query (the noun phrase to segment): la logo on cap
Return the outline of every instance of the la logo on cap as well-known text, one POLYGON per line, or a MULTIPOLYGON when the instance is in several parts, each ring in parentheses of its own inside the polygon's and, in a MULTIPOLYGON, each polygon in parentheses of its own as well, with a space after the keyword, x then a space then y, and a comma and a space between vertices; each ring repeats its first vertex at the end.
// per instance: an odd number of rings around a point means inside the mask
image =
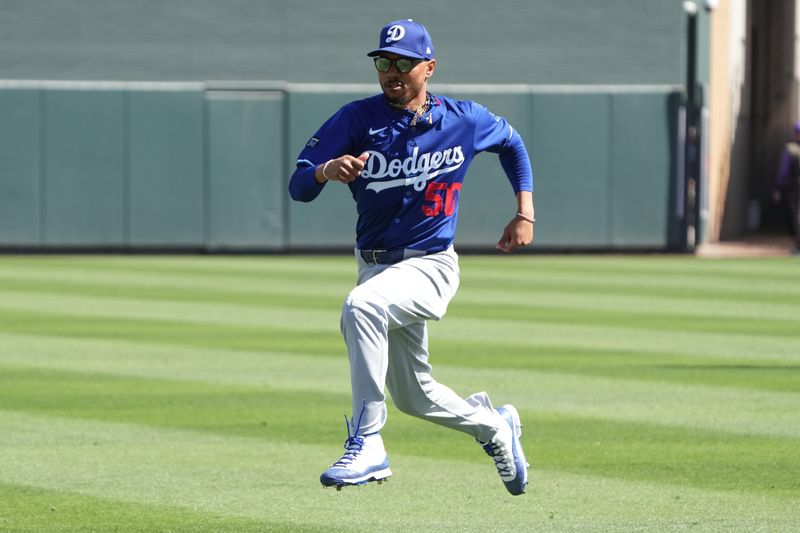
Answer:
POLYGON ((368 53, 371 58, 383 53, 394 53, 408 58, 424 60, 433 60, 435 52, 431 37, 423 25, 412 19, 402 19, 389 22, 383 26, 378 37, 378 48, 368 53))
POLYGON ((392 25, 387 31, 387 36, 384 43, 389 43, 402 40, 405 35, 405 28, 400 25, 392 25))

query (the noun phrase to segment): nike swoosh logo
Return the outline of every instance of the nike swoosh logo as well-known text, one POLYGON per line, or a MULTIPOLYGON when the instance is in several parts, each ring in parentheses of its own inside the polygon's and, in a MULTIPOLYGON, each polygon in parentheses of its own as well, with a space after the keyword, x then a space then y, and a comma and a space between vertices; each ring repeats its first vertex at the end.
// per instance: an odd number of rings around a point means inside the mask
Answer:
POLYGON ((370 135, 375 135, 385 130, 388 127, 384 127, 379 129, 374 129, 370 127, 369 132, 370 135))

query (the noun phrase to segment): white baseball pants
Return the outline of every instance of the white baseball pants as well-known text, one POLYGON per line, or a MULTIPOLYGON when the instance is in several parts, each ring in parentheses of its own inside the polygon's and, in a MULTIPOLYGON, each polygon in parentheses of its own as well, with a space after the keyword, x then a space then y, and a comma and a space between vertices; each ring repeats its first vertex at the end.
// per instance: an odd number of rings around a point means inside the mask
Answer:
POLYGON ((445 313, 449 302, 455 294, 459 284, 458 256, 452 247, 445 251, 425 256, 412 257, 392 265, 367 264, 356 249, 358 265, 358 286, 351 291, 342 307, 341 330, 347 345, 350 363, 354 427, 362 413, 359 434, 368 434, 380 431, 387 419, 384 385, 388 388, 396 407, 403 412, 467 433, 484 442, 491 440, 503 421, 495 412, 487 393, 480 392, 463 399, 448 387, 439 383, 432 377, 428 357, 427 320, 439 320, 445 313))

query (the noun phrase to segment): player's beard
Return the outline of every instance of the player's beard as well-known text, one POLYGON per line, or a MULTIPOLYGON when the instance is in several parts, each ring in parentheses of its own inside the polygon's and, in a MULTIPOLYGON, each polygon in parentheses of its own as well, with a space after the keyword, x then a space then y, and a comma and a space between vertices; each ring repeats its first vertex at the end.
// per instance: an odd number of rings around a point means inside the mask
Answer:
POLYGON ((405 82, 397 78, 392 78, 382 84, 382 90, 389 104, 398 108, 404 108, 420 95, 426 95, 424 85, 418 86, 412 82, 405 82))

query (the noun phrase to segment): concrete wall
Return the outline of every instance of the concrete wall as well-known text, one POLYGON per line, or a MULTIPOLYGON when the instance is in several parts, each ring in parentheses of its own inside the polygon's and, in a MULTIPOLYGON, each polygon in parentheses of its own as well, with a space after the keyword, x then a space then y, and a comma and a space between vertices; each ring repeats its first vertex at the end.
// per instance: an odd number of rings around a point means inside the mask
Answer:
POLYGON ((712 91, 710 102, 712 113, 711 188, 709 226, 709 240, 727 240, 758 232, 786 232, 788 228, 786 206, 776 205, 770 200, 781 149, 791 133, 792 124, 798 117, 798 81, 797 20, 800 15, 793 0, 775 0, 767 3, 756 0, 720 0, 718 8, 713 12, 712 91))

